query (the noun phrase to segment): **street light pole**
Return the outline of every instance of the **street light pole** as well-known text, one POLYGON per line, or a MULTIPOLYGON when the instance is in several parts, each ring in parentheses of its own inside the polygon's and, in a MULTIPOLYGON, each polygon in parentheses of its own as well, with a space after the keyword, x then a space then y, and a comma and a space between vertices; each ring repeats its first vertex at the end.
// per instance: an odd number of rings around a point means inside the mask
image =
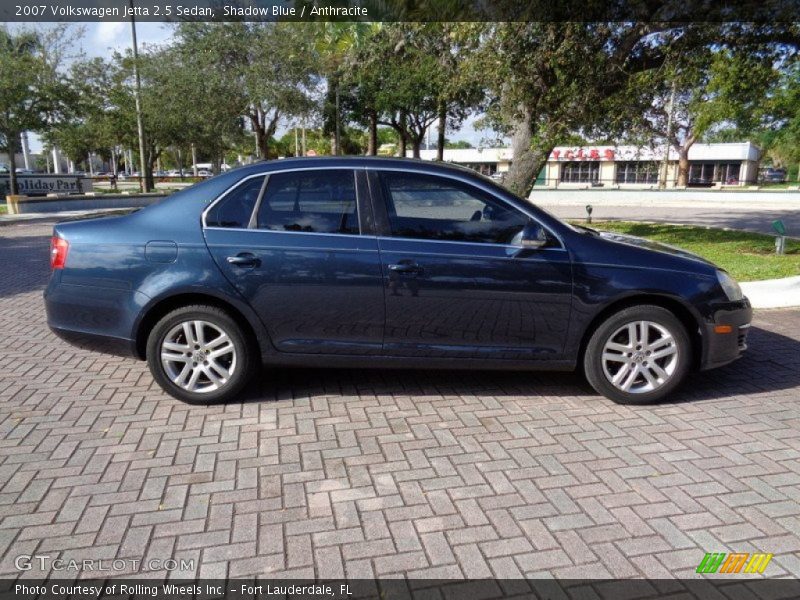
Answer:
POLYGON ((134 91, 135 109, 137 120, 140 172, 140 186, 143 192, 150 192, 149 187, 145 177, 145 155, 144 130, 142 116, 140 95, 141 89, 141 83, 138 65, 138 52, 133 0, 129 0, 130 11, 131 15, 131 22, 133 57, 133 67, 135 83, 134 91))

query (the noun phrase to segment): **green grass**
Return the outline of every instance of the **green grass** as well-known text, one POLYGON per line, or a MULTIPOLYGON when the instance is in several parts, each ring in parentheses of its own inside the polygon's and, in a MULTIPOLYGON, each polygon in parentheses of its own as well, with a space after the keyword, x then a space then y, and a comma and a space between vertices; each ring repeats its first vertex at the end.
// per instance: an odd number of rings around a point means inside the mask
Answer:
MULTIPOLYGON (((751 281, 796 276, 800 275, 800 241, 791 239, 786 240, 786 254, 779 256, 775 254, 774 244, 776 239, 772 236, 740 231, 701 227, 664 224, 615 221, 595 222, 589 226, 598 230, 627 234, 645 238, 679 247, 699 255, 713 262, 726 270, 739 281, 751 281)), ((583 225, 586 221, 574 221, 583 225)))
POLYGON ((6 214, 7 212, 7 205, 5 204, 0 204, 0 214, 6 214))

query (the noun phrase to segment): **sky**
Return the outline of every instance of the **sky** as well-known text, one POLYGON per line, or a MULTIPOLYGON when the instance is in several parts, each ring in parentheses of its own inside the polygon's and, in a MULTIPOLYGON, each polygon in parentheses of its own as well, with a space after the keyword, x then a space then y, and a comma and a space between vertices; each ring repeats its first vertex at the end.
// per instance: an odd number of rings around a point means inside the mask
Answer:
MULTIPOLYGON (((83 29, 83 35, 79 43, 80 48, 88 57, 110 57, 115 50, 121 51, 129 47, 131 43, 131 31, 129 22, 103 22, 75 24, 83 29)), ((160 44, 169 43, 172 37, 172 27, 163 23, 137 22, 137 40, 140 46, 147 44, 160 44)), ((492 132, 485 130, 476 130, 473 125, 476 117, 471 117, 458 132, 448 132, 447 137, 451 141, 466 140, 476 147, 481 144, 481 140, 492 136, 492 132)), ((37 153, 41 151, 42 144, 38 136, 32 133, 29 137, 31 151, 37 153)), ((431 141, 435 144, 437 129, 435 125, 431 127, 430 136, 431 141)), ((285 122, 278 132, 278 136, 282 135, 291 124, 285 122)), ((43 28, 48 25, 39 25, 43 28)))

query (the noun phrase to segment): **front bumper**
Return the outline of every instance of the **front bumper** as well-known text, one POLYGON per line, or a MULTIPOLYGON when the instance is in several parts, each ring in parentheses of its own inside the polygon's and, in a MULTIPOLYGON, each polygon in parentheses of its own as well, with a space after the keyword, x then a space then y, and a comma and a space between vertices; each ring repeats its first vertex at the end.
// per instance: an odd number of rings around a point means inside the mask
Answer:
POLYGON ((705 323, 703 332, 704 346, 703 359, 700 366, 702 370, 710 369, 722 366, 736 360, 747 348, 747 339, 753 312, 749 300, 745 297, 742 301, 725 303, 716 308, 710 321, 705 323))

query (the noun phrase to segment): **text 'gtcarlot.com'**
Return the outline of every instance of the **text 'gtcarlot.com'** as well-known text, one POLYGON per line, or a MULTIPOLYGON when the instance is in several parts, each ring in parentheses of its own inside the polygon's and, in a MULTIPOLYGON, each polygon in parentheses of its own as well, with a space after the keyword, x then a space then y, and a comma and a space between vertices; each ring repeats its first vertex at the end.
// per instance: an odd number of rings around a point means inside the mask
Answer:
POLYGON ((100 559, 66 560, 54 558, 48 555, 20 555, 15 558, 15 565, 18 570, 27 571, 31 570, 52 571, 92 571, 96 572, 119 571, 139 572, 144 571, 158 571, 162 570, 171 571, 177 570, 184 571, 195 571, 195 559, 149 559, 145 561, 138 559, 100 559))

